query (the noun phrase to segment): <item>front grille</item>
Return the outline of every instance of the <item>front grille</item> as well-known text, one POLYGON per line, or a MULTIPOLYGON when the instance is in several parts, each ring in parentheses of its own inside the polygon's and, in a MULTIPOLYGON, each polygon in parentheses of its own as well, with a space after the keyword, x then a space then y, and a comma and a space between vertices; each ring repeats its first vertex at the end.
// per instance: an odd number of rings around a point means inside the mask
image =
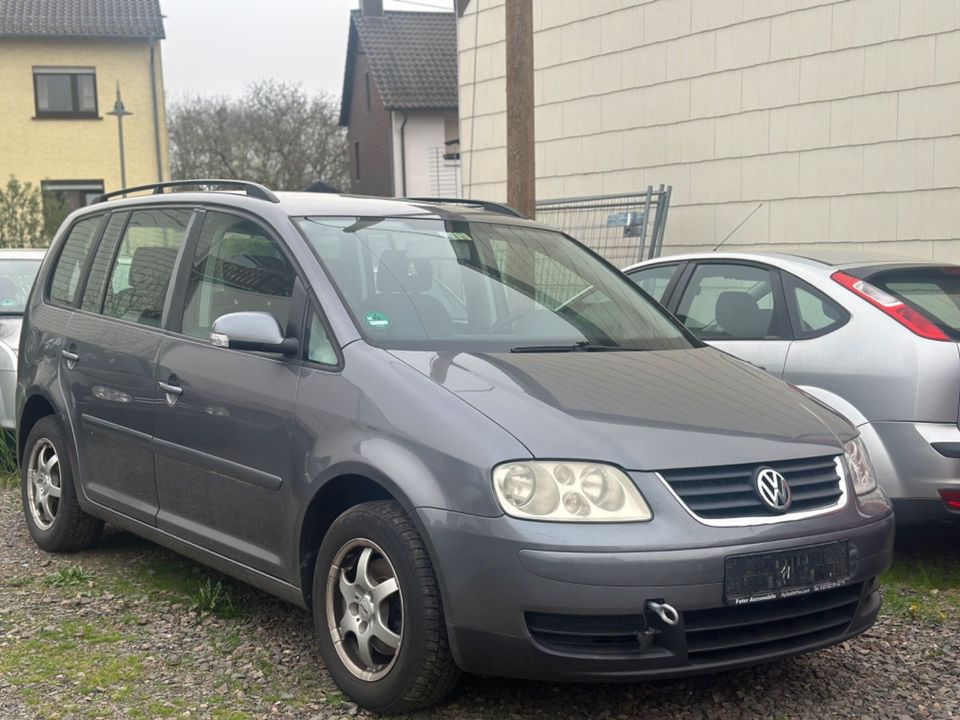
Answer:
POLYGON ((731 662, 828 641, 843 634, 855 617, 863 587, 862 583, 808 595, 741 606, 725 607, 683 612, 688 658, 691 665, 726 662, 731 662))
POLYGON ((771 467, 783 475, 793 494, 789 513, 827 508, 836 504, 842 495, 841 478, 838 473, 835 455, 815 458, 774 462, 763 464, 745 464, 662 471, 660 474, 690 511, 703 519, 721 519, 778 516, 778 514, 761 501, 756 492, 753 481, 754 472, 760 467, 771 467))

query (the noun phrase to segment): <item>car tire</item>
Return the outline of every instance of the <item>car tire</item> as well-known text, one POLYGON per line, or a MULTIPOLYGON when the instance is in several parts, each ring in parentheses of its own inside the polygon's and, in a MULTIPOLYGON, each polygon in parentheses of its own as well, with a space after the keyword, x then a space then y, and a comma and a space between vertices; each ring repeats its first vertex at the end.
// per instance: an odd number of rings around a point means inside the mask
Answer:
POLYGON ((402 713, 424 708, 441 701, 456 685, 460 672, 450 652, 438 583, 425 546, 409 517, 395 501, 365 502, 346 511, 334 521, 322 541, 316 561, 313 584, 313 612, 324 662, 338 687, 357 704, 376 713, 402 713))
POLYGON ((28 436, 21 465, 21 491, 24 514, 30 534, 39 547, 49 552, 67 552, 86 548, 98 541, 102 535, 104 524, 102 520, 89 515, 82 510, 77 499, 72 463, 65 434, 59 419, 48 415, 37 422, 28 436))

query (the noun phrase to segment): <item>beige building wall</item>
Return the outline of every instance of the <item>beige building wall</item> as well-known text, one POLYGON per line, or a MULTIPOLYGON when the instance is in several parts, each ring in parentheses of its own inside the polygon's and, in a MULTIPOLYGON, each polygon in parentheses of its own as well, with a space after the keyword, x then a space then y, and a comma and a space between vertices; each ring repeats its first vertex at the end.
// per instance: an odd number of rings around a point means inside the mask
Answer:
MULTIPOLYGON (((133 115, 124 118, 127 186, 157 182, 158 172, 150 75, 150 43, 144 40, 102 39, 44 39, 3 37, 0 41, 0 183, 5 184, 10 175, 38 185, 44 180, 103 180, 106 192, 121 187, 117 119, 105 114, 113 108, 118 80, 125 106, 133 115), (33 72, 34 66, 95 68, 99 119, 35 119, 33 72)), ((155 53, 156 82, 163 179, 170 179, 160 51, 157 41, 155 53)))
MULTIPOLYGON (((545 198, 635 191, 661 183, 673 184, 673 199, 666 231, 664 253, 710 249, 761 202, 762 206, 724 246, 730 248, 881 247, 886 252, 960 261, 960 0, 534 0, 538 197, 545 198)), ((506 198, 504 0, 471 0, 459 24, 461 143, 465 195, 499 200, 506 198)))

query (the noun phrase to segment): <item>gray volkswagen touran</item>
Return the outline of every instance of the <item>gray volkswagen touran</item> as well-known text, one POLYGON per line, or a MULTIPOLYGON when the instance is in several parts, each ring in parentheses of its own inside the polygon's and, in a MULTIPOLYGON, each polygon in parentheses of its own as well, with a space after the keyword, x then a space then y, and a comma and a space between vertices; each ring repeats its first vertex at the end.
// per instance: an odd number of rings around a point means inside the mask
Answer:
POLYGON ((193 191, 169 192, 182 182, 124 191, 69 216, 44 262, 26 311, 19 356, 18 412, 23 504, 30 533, 43 549, 62 552, 91 545, 108 521, 312 610, 327 668, 344 692, 366 708, 390 713, 424 706, 443 698, 463 671, 534 679, 635 680, 733 668, 822 648, 860 634, 874 622, 880 603, 877 578, 891 563, 893 517, 855 429, 826 407, 770 376, 697 340, 614 268, 573 240, 493 203, 383 199, 273 192, 252 183, 203 181, 193 191))

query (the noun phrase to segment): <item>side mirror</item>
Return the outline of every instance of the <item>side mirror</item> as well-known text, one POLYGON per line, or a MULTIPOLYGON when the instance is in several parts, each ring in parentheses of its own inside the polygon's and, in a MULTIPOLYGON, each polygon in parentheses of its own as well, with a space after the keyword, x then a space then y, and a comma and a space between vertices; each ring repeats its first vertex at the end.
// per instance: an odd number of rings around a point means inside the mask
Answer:
POLYGON ((299 349, 299 341, 295 338, 284 338, 276 319, 269 313, 257 311, 245 311, 225 314, 216 319, 211 330, 210 339, 212 344, 220 347, 288 355, 295 354, 299 349))

